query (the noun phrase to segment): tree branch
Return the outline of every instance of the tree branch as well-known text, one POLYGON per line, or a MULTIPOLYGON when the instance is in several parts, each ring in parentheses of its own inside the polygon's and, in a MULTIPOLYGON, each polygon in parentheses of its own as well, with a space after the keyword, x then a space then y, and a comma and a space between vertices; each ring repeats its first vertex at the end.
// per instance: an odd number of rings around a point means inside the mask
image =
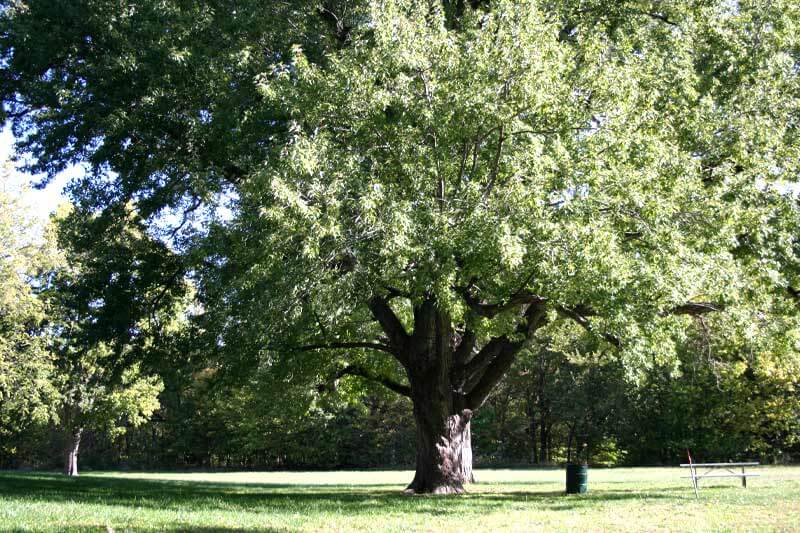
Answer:
POLYGON ((797 289, 791 286, 787 286, 787 292, 796 303, 800 303, 800 290, 797 289))
POLYGON ((456 289, 462 294, 464 300, 471 309, 479 315, 487 318, 491 318, 504 311, 526 304, 537 304, 546 302, 546 298, 534 294, 523 292, 518 293, 510 297, 508 301, 502 303, 492 304, 488 304, 480 301, 471 294, 470 287, 464 287, 456 289))
POLYGON ((469 392, 475 387, 482 377, 484 372, 488 366, 494 359, 500 355, 506 345, 510 343, 508 336, 504 336, 493 338, 471 359, 458 369, 461 374, 463 382, 461 385, 462 390, 469 392))
POLYGON ((29 114, 33 113, 33 109, 27 109, 22 111, 14 112, 4 112, 6 118, 14 119, 18 119, 24 117, 29 114))
POLYGON ((674 27, 679 27, 679 24, 673 21, 663 14, 662 13, 645 11, 631 10, 632 13, 640 15, 647 16, 651 18, 662 22, 674 27))
POLYGON ((396 355, 392 347, 380 343, 362 342, 333 342, 335 343, 317 344, 307 345, 300 347, 300 351, 311 351, 333 349, 343 349, 360 348, 381 351, 395 355, 396 355))
POLYGON ((495 182, 499 172, 500 159, 501 159, 503 144, 505 140, 504 129, 504 125, 500 125, 499 128, 498 141, 492 167, 490 174, 489 180, 483 194, 483 201, 486 201, 489 197, 494 187, 495 182))
MULTIPOLYGON (((411 397, 411 387, 397 382, 388 377, 377 374, 359 365, 349 365, 336 372, 328 381, 329 384, 347 375, 356 376, 378 383, 397 393, 407 397, 411 397)), ((319 388, 322 388, 326 385, 323 385, 319 388)))
POLYGON ((201 197, 195 195, 193 203, 182 212, 182 219, 181 223, 177 226, 167 235, 167 239, 170 241, 174 239, 178 233, 182 230, 189 221, 192 214, 196 211, 203 205, 203 201, 201 197))
POLYGON ((723 310, 723 306, 722 305, 709 302, 687 302, 687 303, 674 307, 671 309, 661 313, 661 316, 678 315, 689 315, 696 316, 713 312, 719 312, 723 310))
POLYGON ((614 346, 618 348, 620 347, 621 343, 620 339, 615 336, 608 333, 597 333, 592 326, 591 322, 582 314, 578 308, 569 309, 562 306, 557 306, 556 309, 559 315, 570 319, 582 327, 588 332, 593 334, 597 334, 614 346))
POLYGON ((471 355, 476 343, 476 338, 474 332, 466 328, 457 347, 454 351, 454 363, 456 367, 464 365, 471 355))
POLYGON ((474 410, 480 407, 486 400, 489 394, 508 371, 520 350, 532 339, 535 332, 547 322, 545 301, 539 301, 529 305, 525 312, 525 323, 520 326, 519 330, 524 336, 523 340, 517 341, 511 341, 502 337, 498 338, 498 353, 487 366, 483 374, 472 389, 468 391, 466 401, 467 407, 474 410))
POLYGON ((318 12, 321 18, 329 25, 341 46, 350 43, 350 35, 352 28, 349 26, 345 25, 344 21, 325 5, 323 5, 318 8, 318 12))
POLYGON ((409 337, 402 324, 388 303, 387 299, 381 296, 373 296, 368 303, 369 308, 373 316, 381 326, 388 338, 393 353, 403 365, 407 366, 408 362, 406 353, 408 345, 409 337))
POLYGON ((387 302, 395 298, 402 298, 411 299, 411 294, 407 292, 401 290, 395 287, 389 286, 385 286, 388 293, 386 300, 387 302))
POLYGON ((457 191, 458 191, 464 178, 464 173, 466 169, 466 165, 467 159, 469 152, 469 144, 465 138, 463 146, 462 154, 462 158, 460 164, 458 174, 458 179, 455 185, 457 191))
POLYGON ((146 302, 146 304, 149 308, 151 314, 155 313, 161 301, 167 294, 170 290, 174 289, 180 277, 184 272, 184 266, 180 263, 177 268, 165 281, 159 291, 153 298, 146 302))
POLYGON ((479 376, 474 376, 469 380, 474 383, 467 392, 466 399, 466 403, 467 407, 474 410, 480 407, 488 397, 490 393, 506 373, 511 366, 515 357, 522 347, 524 343, 520 341, 513 342, 504 337, 501 342, 497 347, 497 354, 487 366, 484 372, 479 376))
POLYGON ((246 176, 245 170, 238 166, 234 164, 226 164, 222 169, 222 173, 226 180, 235 185, 242 181, 246 176))

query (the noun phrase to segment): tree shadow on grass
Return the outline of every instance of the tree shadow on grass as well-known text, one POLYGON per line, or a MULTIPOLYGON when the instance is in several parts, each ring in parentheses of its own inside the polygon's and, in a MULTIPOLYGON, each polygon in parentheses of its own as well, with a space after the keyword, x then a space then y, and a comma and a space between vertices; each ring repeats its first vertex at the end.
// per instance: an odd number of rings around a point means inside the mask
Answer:
MULTIPOLYGON (((186 532, 190 531, 194 533, 228 533, 249 532, 253 531, 275 533, 283 533, 296 532, 298 528, 280 528, 264 526, 260 527, 247 526, 249 527, 199 526, 196 523, 175 521, 168 526, 157 526, 125 527, 121 530, 127 533, 140 532, 165 531, 186 532)), ((58 533, 76 533, 89 531, 96 532, 108 531, 108 528, 114 529, 109 525, 103 525, 102 521, 90 522, 92 521, 65 527, 56 527, 37 529, 37 531, 52 531, 58 533)))
POLYGON ((596 491, 575 497, 565 497, 561 491, 521 491, 483 492, 479 484, 476 491, 460 496, 404 496, 397 485, 376 484, 370 485, 312 485, 140 479, 95 476, 70 478, 57 474, 27 473, 1 473, 0 478, 0 495, 7 499, 35 502, 112 505, 156 510, 219 511, 312 515, 330 513, 344 513, 350 516, 373 515, 378 512, 446 514, 484 513, 530 505, 545 510, 568 510, 590 506, 599 501, 614 501, 636 499, 681 499, 681 494, 667 489, 655 491, 615 490, 596 491))

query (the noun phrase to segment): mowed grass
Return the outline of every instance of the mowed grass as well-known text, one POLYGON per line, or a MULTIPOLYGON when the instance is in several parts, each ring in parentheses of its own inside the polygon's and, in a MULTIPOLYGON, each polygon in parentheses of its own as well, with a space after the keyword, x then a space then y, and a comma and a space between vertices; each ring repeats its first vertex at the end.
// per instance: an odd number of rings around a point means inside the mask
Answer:
POLYGON ((400 471, 361 471, 290 473, 89 473, 73 480, 57 474, 0 472, 0 530, 63 531, 93 530, 106 531, 190 530, 211 531, 259 530, 266 531, 488 531, 573 530, 773 530, 800 531, 800 467, 764 467, 754 470, 762 476, 750 479, 745 490, 737 479, 708 480, 701 486, 700 499, 696 500, 683 468, 652 468, 590 469, 588 494, 564 496, 564 470, 477 470, 478 483, 470 486, 468 495, 443 497, 405 496, 400 493, 413 474, 400 471))

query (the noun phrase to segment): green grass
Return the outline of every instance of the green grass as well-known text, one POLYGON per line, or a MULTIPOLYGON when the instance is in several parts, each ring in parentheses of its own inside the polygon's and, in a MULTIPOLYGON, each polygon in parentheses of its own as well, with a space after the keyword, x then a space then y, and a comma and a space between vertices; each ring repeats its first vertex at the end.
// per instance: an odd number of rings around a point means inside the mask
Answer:
POLYGON ((680 478, 686 472, 678 468, 589 469, 589 494, 563 496, 564 474, 562 470, 477 470, 478 483, 470 487, 468 495, 447 497, 403 496, 400 491, 413 475, 409 472, 223 473, 90 473, 73 480, 57 474, 0 472, 0 530, 64 531, 75 530, 189 530, 212 531, 255 530, 280 531, 340 531, 344 530, 437 531, 622 530, 800 530, 800 467, 763 467, 757 470, 763 477, 751 478, 747 489, 740 488, 738 479, 706 480, 697 502, 688 480, 680 478))

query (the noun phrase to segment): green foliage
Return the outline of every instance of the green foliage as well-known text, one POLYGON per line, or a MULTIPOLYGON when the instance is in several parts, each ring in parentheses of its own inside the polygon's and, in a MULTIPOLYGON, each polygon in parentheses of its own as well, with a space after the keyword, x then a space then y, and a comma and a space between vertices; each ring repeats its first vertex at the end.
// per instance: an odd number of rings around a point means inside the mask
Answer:
MULTIPOLYGON (((282 4, 247 3, 234 10, 172 2, 102 3, 10 2, 3 13, 4 93, 25 149, 36 155, 33 169, 54 171, 73 160, 87 160, 96 171, 113 170, 120 178, 90 176, 73 192, 89 205, 109 208, 109 216, 126 217, 118 207, 135 198, 148 224, 161 209, 225 203, 217 193, 232 192, 234 220, 217 226, 201 251, 207 304, 219 305, 216 328, 233 345, 263 357, 267 346, 298 336, 369 339, 376 332, 364 323, 366 299, 385 286, 396 287, 416 300, 431 292, 457 323, 466 309, 457 290, 477 278, 482 299, 500 302, 523 288, 564 306, 590 306, 600 317, 596 326, 626 339, 632 363, 641 364, 656 349, 668 357, 669 344, 644 341, 677 320, 658 314, 697 297, 724 304, 740 301, 752 286, 782 299, 777 289, 791 284, 793 274, 780 266, 794 261, 791 235, 784 223, 768 223, 777 209, 797 218, 780 197, 762 192, 771 183, 793 181, 798 161, 793 118, 797 112, 797 7, 787 2, 744 4, 733 10, 728 2, 693 2, 660 7, 647 2, 493 2, 490 8, 459 12, 427 1, 399 0, 324 5, 300 3, 288 12, 282 4), (771 228, 760 239, 749 234, 758 227, 771 228)), ((512 331, 513 318, 476 324, 482 337, 512 331)))
MULTIPOLYGON (((798 214, 794 202, 773 187, 794 180, 797 162, 793 123, 797 107, 797 75, 789 66, 796 55, 796 9, 788 5, 727 7, 728 3, 686 4, 667 14, 636 7, 620 10, 610 21, 600 14, 607 5, 573 12, 568 2, 554 8, 537 2, 495 2, 488 12, 467 10, 455 32, 430 2, 371 2, 364 23, 353 29, 349 46, 329 52, 325 62, 317 62, 298 45, 254 79, 265 108, 282 108, 287 116, 287 139, 240 187, 234 220, 215 227, 206 254, 218 254, 224 274, 203 272, 208 308, 224 301, 213 321, 228 344, 263 359, 272 345, 279 363, 298 370, 294 376, 323 374, 340 360, 325 354, 292 356, 283 346, 337 340, 373 339, 381 334, 368 321, 367 298, 390 288, 415 304, 432 295, 458 327, 474 330, 481 341, 515 331, 516 308, 492 321, 471 315, 461 293, 468 286, 485 302, 502 302, 522 293, 536 293, 557 308, 586 309, 594 316, 592 329, 619 338, 631 372, 675 360, 676 345, 691 322, 672 313, 686 302, 711 302, 739 314, 769 301, 776 311, 796 315, 787 287, 793 286, 798 214), (571 38, 560 33, 566 18, 571 38)), ((412 304, 398 301, 393 309, 410 328, 412 304)), ((368 358, 393 373, 382 353, 368 358)))
POLYGON ((198 433, 188 444, 187 452, 195 454, 194 461, 209 466, 268 465, 272 468, 295 468, 374 467, 384 465, 408 465, 414 461, 414 437, 408 402, 387 397, 383 391, 373 391, 367 395, 358 382, 342 383, 338 393, 313 393, 304 385, 275 382, 271 373, 254 373, 244 383, 227 379, 209 372, 197 372, 183 400, 192 402, 191 424, 198 433), (346 392, 347 385, 355 385, 357 390, 346 392))
MULTIPOLYGON (((61 406, 63 410, 62 422, 64 430, 68 433, 77 429, 89 429, 113 438, 121 436, 130 427, 136 427, 145 423, 159 406, 158 394, 164 389, 160 377, 142 375, 138 365, 127 368, 118 379, 114 378, 107 369, 111 366, 104 356, 108 357, 108 351, 101 346, 86 353, 79 359, 72 357, 69 365, 62 370, 61 406)), ((64 364, 63 360, 58 362, 64 364)))
POLYGON ((730 337, 720 332, 732 330, 719 324, 724 318, 699 322, 696 331, 681 347, 678 367, 656 367, 649 371, 640 386, 630 391, 626 428, 619 435, 620 445, 632 451, 631 462, 673 462, 685 457, 686 450, 690 449, 697 461, 758 457, 773 461, 791 460, 792 452, 797 450, 797 437, 800 426, 800 398, 796 393, 798 385, 797 361, 794 344, 796 331, 786 330, 771 317, 762 313, 759 320, 748 319, 747 338, 730 337))
POLYGON ((184 318, 185 307, 176 302, 186 291, 180 282, 168 288, 152 287, 165 276, 162 269, 176 269, 174 262, 164 261, 163 248, 145 233, 132 214, 109 225, 64 207, 45 229, 40 244, 32 231, 26 231, 23 216, 11 197, 4 193, 0 200, 3 207, 2 234, 5 253, 1 294, 3 326, 0 336, 0 378, 3 455, 14 457, 17 443, 25 441, 22 430, 32 434, 42 430, 31 426, 53 423, 69 435, 78 430, 89 429, 113 438, 146 422, 159 406, 158 395, 164 389, 160 378, 143 371, 143 364, 158 357, 169 345, 168 341, 184 318), (162 308, 154 309, 153 300, 163 301, 162 308))
POLYGON ((57 382, 52 354, 49 349, 50 338, 44 326, 47 309, 37 297, 31 283, 49 268, 54 252, 51 243, 37 238, 31 218, 19 202, 8 180, 8 167, 4 165, 0 179, 0 454, 13 453, 13 436, 54 419, 57 394, 57 382))
POLYGON ((50 285, 44 294, 50 306, 50 327, 54 333, 56 362, 59 371, 63 430, 67 435, 86 429, 115 438, 146 422, 159 407, 158 395, 165 389, 161 378, 146 372, 148 364, 170 349, 170 340, 186 323, 186 309, 182 299, 187 292, 185 285, 180 282, 181 268, 179 261, 170 258, 165 246, 148 235, 135 212, 129 209, 119 218, 95 217, 76 209, 61 209, 52 222, 66 260, 53 271, 50 285))
POLYGON ((524 351, 475 421, 475 450, 479 464, 558 464, 566 462, 588 462, 592 464, 624 464, 626 451, 617 449, 617 444, 623 436, 620 431, 628 417, 627 390, 638 390, 635 384, 628 381, 624 367, 611 351, 599 351, 596 339, 575 328, 556 323, 544 332, 548 337, 547 347, 524 351))

